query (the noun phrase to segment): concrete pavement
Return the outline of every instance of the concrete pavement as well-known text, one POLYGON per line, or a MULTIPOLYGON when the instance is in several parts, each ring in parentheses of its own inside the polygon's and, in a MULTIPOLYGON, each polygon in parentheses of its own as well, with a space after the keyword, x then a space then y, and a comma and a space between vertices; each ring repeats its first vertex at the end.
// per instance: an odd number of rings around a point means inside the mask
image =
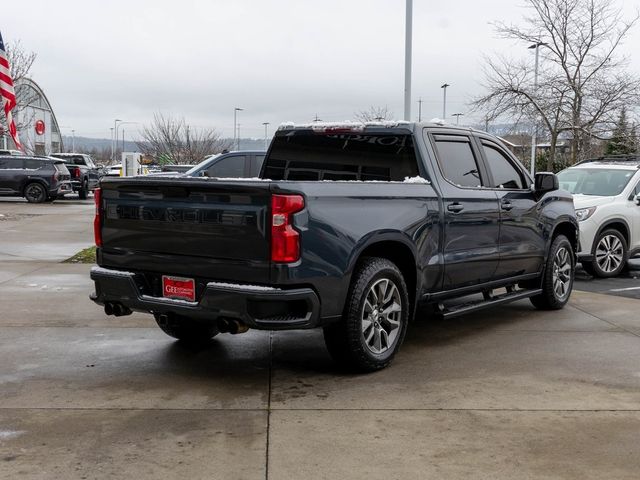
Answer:
MULTIPOLYGON (((87 265, 61 264, 57 260, 67 256, 67 245, 91 243, 91 205, 59 205, 39 216, 0 222, 0 253, 17 251, 17 243, 6 249, 4 239, 24 238, 17 258, 0 258, 0 479, 187 478, 199 479, 476 478, 637 479, 640 468, 640 328, 637 300, 575 291, 569 306, 560 312, 537 312, 526 301, 444 322, 422 317, 412 324, 405 343, 393 366, 381 372, 356 377, 337 370, 325 351, 320 332, 250 332, 238 336, 219 335, 208 346, 188 348, 165 336, 148 316, 107 317, 86 298, 92 289, 87 265), (33 233, 54 221, 76 232, 52 237, 52 256, 28 251, 33 233)), ((0 214, 24 208, 0 203, 0 214)))

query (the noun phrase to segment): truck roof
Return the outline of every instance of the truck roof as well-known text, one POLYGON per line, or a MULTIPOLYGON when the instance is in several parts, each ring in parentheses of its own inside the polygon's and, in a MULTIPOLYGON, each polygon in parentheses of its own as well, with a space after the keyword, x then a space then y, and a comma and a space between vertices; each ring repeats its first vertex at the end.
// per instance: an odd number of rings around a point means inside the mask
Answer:
POLYGON ((316 131, 343 133, 353 132, 356 133, 370 129, 399 129, 407 129, 412 130, 416 128, 426 127, 435 128, 445 128, 449 130, 458 130, 466 132, 483 132, 471 127, 454 125, 450 124, 445 121, 435 118, 427 122, 412 122, 400 120, 393 120, 362 122, 353 121, 333 122, 318 122, 304 123, 284 122, 278 127, 278 131, 289 130, 305 130, 310 129, 316 131))

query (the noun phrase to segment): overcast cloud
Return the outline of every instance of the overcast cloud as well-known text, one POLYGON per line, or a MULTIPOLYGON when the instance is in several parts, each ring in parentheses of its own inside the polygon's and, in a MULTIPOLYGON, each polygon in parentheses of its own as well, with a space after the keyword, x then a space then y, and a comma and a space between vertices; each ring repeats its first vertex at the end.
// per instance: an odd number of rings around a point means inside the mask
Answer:
MULTIPOLYGON (((185 116, 192 125, 216 127, 223 135, 232 136, 234 106, 245 108, 239 118, 242 136, 261 137, 265 121, 274 126, 284 121, 310 122, 316 114, 326 122, 353 118, 353 113, 373 105, 388 106, 398 118, 402 118, 404 53, 404 0, 288 0, 130 1, 67 0, 45 1, 4 1, 0 29, 6 43, 20 38, 24 47, 39 54, 31 75, 41 85, 52 104, 65 135, 74 127, 76 135, 108 138, 114 117, 143 123, 149 120, 155 111, 185 116)), ((442 116, 442 83, 449 82, 447 113, 467 112, 466 102, 481 90, 481 54, 500 51, 514 55, 531 55, 524 46, 497 39, 489 22, 496 20, 519 22, 525 11, 521 3, 507 0, 465 0, 442 2, 414 0, 413 117, 417 117, 417 97, 423 98, 423 119, 442 116)), ((637 26, 622 51, 631 55, 630 70, 640 72, 640 32, 637 26)), ((619 2, 629 13, 640 6, 639 1, 619 2)))

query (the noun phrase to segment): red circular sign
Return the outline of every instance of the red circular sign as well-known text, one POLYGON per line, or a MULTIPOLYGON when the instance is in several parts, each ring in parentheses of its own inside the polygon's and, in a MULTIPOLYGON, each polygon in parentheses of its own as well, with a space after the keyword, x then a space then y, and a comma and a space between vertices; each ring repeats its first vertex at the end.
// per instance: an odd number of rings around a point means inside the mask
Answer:
POLYGON ((43 135, 45 132, 45 125, 44 121, 40 120, 37 120, 35 123, 35 130, 38 135, 43 135))

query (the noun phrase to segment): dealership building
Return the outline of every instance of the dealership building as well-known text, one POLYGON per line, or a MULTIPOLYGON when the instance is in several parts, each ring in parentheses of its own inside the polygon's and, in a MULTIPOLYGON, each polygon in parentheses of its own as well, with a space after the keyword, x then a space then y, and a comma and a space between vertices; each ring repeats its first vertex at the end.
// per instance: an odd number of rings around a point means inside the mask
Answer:
MULTIPOLYGON (((51 105, 43 91, 32 79, 23 78, 16 82, 15 88, 18 106, 13 111, 14 117, 18 130, 20 140, 27 153, 41 155, 45 155, 63 151, 62 138, 60 132, 60 128, 51 105)), ((15 145, 5 128, 2 144, 6 144, 6 148, 15 149, 15 145)))

